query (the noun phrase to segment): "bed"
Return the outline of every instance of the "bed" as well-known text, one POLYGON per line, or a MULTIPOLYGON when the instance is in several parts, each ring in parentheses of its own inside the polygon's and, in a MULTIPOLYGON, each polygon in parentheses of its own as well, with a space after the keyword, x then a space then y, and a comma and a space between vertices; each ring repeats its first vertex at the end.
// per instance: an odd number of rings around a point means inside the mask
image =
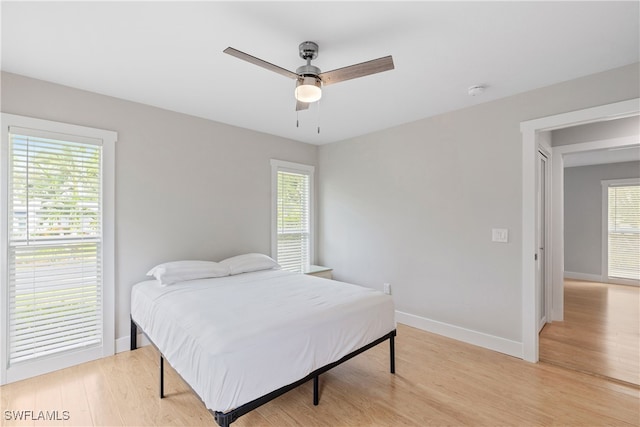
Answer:
POLYGON ((392 298, 377 291, 351 284, 274 269, 267 269, 220 277, 180 281, 167 286, 154 279, 142 282, 133 287, 131 304, 132 350, 136 348, 135 334, 139 328, 161 352, 161 393, 162 397, 162 363, 165 359, 193 389, 221 426, 227 426, 240 416, 299 385, 312 379, 314 383, 314 404, 318 403, 318 377, 323 372, 386 340, 390 341, 391 371, 395 372, 394 357, 395 318, 392 298))

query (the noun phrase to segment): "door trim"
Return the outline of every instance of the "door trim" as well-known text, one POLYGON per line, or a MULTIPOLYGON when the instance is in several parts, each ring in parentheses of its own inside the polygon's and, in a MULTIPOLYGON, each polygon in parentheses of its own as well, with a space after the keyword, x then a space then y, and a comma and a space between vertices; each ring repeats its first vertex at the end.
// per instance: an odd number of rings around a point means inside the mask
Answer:
MULTIPOLYGON (((547 148, 548 144, 539 144, 536 159, 538 166, 537 171, 539 171, 539 165, 540 157, 544 157, 545 166, 544 171, 544 191, 542 196, 544 197, 544 205, 543 220, 544 233, 542 245, 543 249, 542 254, 540 251, 540 242, 536 242, 536 251, 538 254, 538 261, 541 257, 544 264, 543 277, 544 295, 544 301, 538 302, 544 305, 544 321, 538 318, 538 333, 543 328, 546 323, 550 323, 552 319, 551 313, 552 309, 552 301, 551 296, 552 288, 551 284, 552 246, 550 243, 552 234, 551 207, 551 179, 552 157, 550 147, 547 148)), ((536 215, 540 214, 538 207, 536 197, 536 215)), ((539 176, 537 175, 536 182, 536 186, 540 183, 539 176)), ((538 280, 538 270, 536 267, 536 284, 538 280)), ((536 236, 539 234, 536 229, 536 236)))

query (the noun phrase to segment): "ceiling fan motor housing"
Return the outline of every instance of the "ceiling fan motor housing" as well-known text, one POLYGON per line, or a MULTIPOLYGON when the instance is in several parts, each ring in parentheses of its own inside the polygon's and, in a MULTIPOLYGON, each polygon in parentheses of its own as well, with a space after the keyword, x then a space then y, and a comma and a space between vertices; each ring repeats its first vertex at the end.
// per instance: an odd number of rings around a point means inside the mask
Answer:
POLYGON ((303 65, 305 66, 301 66, 296 69, 296 73, 301 76, 312 76, 316 77, 320 74, 321 70, 319 68, 312 65, 303 65))

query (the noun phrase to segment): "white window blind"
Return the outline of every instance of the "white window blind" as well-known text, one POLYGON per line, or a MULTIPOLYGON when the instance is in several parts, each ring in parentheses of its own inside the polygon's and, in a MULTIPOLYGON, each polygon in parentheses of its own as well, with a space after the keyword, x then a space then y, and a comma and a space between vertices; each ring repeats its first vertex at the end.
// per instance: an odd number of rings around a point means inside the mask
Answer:
POLYGON ((9 366, 75 349, 102 345, 102 302, 102 150, 101 141, 87 138, 69 137, 14 127, 9 129, 8 219, 8 362, 9 366))
POLYGON ((617 185, 608 187, 608 277, 640 280, 640 185, 617 185))
POLYGON ((275 238, 276 242, 275 257, 284 270, 303 272, 310 266, 312 256, 311 252, 312 244, 312 221, 311 216, 313 167, 285 162, 273 161, 275 185, 275 238))

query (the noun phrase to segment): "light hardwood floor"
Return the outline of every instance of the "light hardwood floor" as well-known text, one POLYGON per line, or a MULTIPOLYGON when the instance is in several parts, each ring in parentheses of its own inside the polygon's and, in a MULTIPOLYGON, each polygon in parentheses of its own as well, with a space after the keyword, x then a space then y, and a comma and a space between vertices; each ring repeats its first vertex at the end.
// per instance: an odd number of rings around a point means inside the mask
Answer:
POLYGON ((565 299, 565 321, 546 324, 540 335, 540 360, 552 364, 633 384, 640 385, 640 288, 636 287, 574 280, 566 280, 564 293, 565 299))
MULTIPOLYGON (((241 417, 233 426, 395 426, 456 425, 501 426, 570 425, 640 425, 640 391, 596 377, 546 364, 533 364, 508 356, 432 334, 399 324, 396 342, 396 376, 388 372, 388 343, 377 346, 320 377, 320 406, 312 406, 312 385, 308 383, 241 417)), ((43 425, 215 426, 213 418, 201 402, 171 368, 166 369, 165 399, 158 399, 158 354, 152 347, 140 349, 1 387, 2 425, 43 425), (5 419, 5 410, 69 410, 69 421, 16 423, 5 419)))

